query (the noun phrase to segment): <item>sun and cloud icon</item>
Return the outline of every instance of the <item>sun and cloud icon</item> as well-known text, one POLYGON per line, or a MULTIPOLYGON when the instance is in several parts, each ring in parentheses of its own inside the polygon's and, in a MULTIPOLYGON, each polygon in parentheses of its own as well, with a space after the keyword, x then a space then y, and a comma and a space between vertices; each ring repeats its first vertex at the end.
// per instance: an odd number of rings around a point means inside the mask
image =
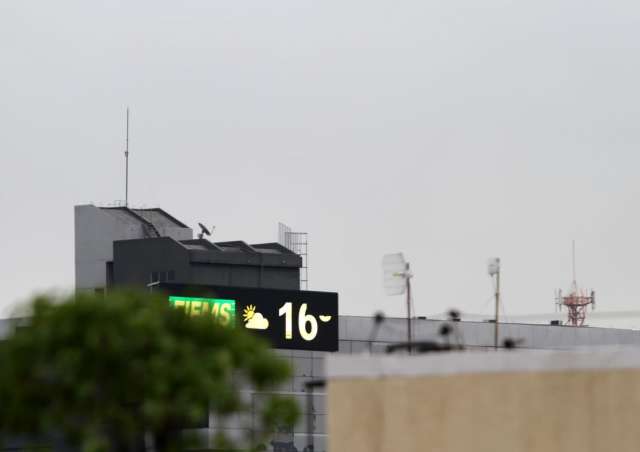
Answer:
POLYGON ((266 330, 269 326, 269 321, 260 313, 255 311, 256 307, 253 305, 249 305, 244 308, 243 313, 243 319, 245 323, 245 327, 249 329, 266 330))

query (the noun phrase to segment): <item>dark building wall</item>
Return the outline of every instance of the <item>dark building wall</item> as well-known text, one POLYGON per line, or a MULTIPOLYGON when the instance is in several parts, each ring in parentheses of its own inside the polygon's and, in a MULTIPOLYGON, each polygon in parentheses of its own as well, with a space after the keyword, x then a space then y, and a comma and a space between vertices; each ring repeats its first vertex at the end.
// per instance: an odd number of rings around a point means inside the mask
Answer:
POLYGON ((291 269, 287 269, 287 271, 283 271, 284 269, 280 267, 264 267, 261 276, 262 285, 259 287, 275 289, 283 289, 300 290, 300 268, 291 269))
POLYGON ((188 283, 202 285, 218 285, 240 287, 252 287, 295 290, 299 290, 299 269, 287 267, 273 267, 249 265, 200 263, 196 263, 191 265, 191 277, 188 283))
POLYGON ((172 275, 174 281, 188 281, 190 276, 189 252, 174 240, 167 237, 158 238, 118 241, 114 242, 114 260, 113 265, 114 285, 123 286, 143 286, 153 281, 152 274, 161 279, 162 274, 167 281, 172 275))
POLYGON ((159 238, 118 241, 114 242, 113 280, 114 285, 127 286, 143 286, 154 281, 199 285, 212 285, 299 290, 299 268, 301 264, 300 256, 293 254, 266 254, 255 252, 195 250, 189 250, 180 243, 170 238, 159 238))

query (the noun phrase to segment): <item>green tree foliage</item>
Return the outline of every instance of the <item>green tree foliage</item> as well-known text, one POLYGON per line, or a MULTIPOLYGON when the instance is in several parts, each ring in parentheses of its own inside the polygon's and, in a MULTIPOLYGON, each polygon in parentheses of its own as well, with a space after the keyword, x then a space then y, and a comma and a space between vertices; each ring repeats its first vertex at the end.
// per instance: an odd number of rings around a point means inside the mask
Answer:
POLYGON ((0 342, 0 431, 4 434, 22 434, 43 438, 59 435, 65 442, 85 451, 144 451, 144 438, 152 438, 156 451, 184 450, 184 429, 206 419, 210 410, 221 418, 248 411, 251 407, 243 397, 245 388, 264 392, 253 435, 238 445, 218 436, 219 446, 230 449, 247 449, 264 440, 264 436, 277 427, 290 426, 298 419, 298 408, 293 400, 267 393, 291 377, 288 364, 273 353, 265 343, 240 328, 221 327, 208 317, 188 317, 183 310, 170 307, 164 297, 132 292, 123 292, 102 296, 82 294, 64 299, 40 297, 33 301, 31 316, 4 341, 0 342))

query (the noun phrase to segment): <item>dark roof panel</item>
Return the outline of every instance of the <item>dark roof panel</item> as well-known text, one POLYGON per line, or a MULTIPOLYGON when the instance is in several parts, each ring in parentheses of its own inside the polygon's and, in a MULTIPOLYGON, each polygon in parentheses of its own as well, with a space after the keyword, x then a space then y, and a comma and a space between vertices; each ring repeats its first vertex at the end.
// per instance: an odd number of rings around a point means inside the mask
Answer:
POLYGON ((193 239, 189 240, 183 240, 179 242, 190 249, 200 249, 216 251, 224 251, 220 247, 213 243, 205 239, 193 239), (189 248, 190 246, 195 248, 189 248))
POLYGON ((243 241, 228 241, 226 242, 215 242, 216 245, 222 248, 226 251, 230 251, 235 252, 240 251, 250 253, 256 253, 256 250, 254 248, 243 241))
POLYGON ((271 254, 273 253, 278 254, 297 254, 291 250, 280 244, 275 242, 271 243, 255 244, 251 245, 256 251, 271 254))

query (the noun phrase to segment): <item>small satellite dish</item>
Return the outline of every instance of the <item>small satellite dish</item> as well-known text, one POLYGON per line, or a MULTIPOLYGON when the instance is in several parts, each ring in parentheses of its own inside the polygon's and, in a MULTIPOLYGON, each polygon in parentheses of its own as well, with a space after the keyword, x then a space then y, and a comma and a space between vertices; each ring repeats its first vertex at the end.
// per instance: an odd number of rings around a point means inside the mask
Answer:
POLYGON ((408 271, 407 264, 402 253, 395 253, 384 255, 382 263, 383 271, 383 284, 386 295, 400 295, 405 293, 407 284, 407 279, 411 276, 408 271))
MULTIPOLYGON (((201 239, 205 236, 203 235, 211 236, 211 231, 205 226, 201 223, 198 223, 199 227, 200 227, 201 231, 198 235, 198 238, 201 239)), ((216 228, 213 225, 212 230, 216 228)))
POLYGON ((496 257, 494 258, 489 259, 487 268, 489 276, 493 276, 500 272, 500 259, 496 257))

